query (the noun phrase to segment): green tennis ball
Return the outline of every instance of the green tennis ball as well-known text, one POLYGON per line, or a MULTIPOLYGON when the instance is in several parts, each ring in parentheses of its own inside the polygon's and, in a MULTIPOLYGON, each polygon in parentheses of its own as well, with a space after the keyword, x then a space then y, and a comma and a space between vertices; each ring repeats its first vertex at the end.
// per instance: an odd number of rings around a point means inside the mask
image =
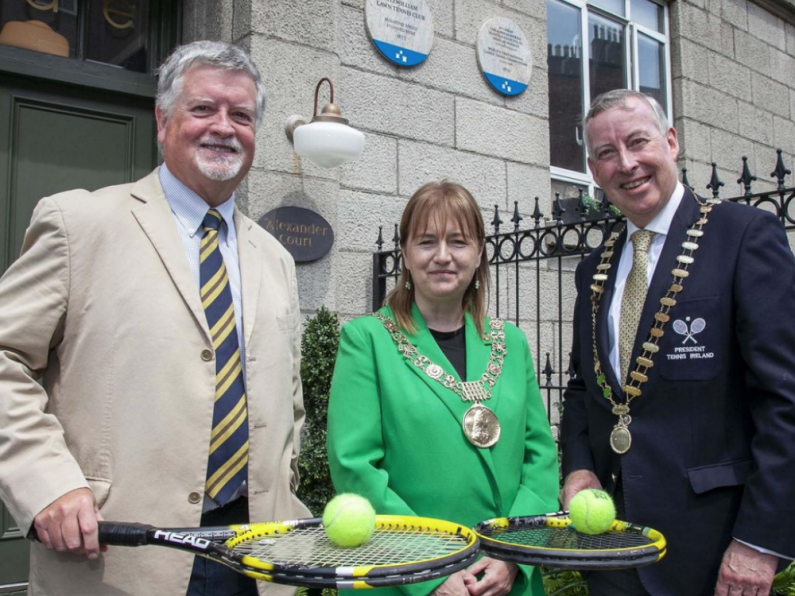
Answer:
POLYGON ((326 534, 331 541, 340 547, 355 547, 366 543, 371 537, 375 529, 375 511, 367 499, 358 495, 349 493, 343 493, 335 497, 326 505, 322 519, 326 534))
POLYGON ((569 506, 569 516, 575 529, 582 533, 592 535, 604 533, 608 530, 616 518, 615 504, 609 494, 602 490, 594 489, 584 489, 577 493, 571 500, 569 506))

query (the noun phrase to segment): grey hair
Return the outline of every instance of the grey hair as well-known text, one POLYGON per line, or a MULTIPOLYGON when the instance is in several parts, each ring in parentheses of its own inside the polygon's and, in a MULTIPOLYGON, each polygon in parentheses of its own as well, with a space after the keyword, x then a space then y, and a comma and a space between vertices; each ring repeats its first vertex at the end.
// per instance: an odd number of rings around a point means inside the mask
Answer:
POLYGON ((256 89, 256 128, 260 126, 265 108, 266 94, 259 71, 247 52, 240 47, 222 42, 204 40, 195 42, 177 47, 159 68, 158 88, 156 102, 156 106, 169 118, 180 95, 183 78, 192 66, 198 64, 206 65, 233 72, 245 72, 251 77, 256 89))
POLYGON ((654 112, 657 126, 661 133, 665 134, 671 126, 664 109, 658 101, 652 97, 640 92, 628 89, 616 89, 601 94, 593 100, 587 113, 581 122, 583 134, 583 140, 589 155, 592 154, 587 135, 587 126, 588 122, 599 114, 607 110, 615 108, 627 108, 627 99, 634 98, 647 102, 654 112))

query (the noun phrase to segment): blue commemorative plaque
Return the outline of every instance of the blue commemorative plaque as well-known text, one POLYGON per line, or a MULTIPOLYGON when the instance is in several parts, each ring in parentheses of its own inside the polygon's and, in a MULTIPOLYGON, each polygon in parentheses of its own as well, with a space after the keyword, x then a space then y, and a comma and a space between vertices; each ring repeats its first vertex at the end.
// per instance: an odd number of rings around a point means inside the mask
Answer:
POLYGON ((507 96, 515 96, 525 91, 529 83, 532 70, 532 57, 528 42, 523 32, 512 20, 501 17, 494 17, 485 22, 478 33, 477 44, 477 53, 479 65, 487 81, 497 92, 507 96))
POLYGON ((434 32, 432 14, 425 0, 365 0, 365 19, 368 32, 374 44, 383 57, 397 65, 407 67, 414 66, 424 61, 432 49, 434 32))

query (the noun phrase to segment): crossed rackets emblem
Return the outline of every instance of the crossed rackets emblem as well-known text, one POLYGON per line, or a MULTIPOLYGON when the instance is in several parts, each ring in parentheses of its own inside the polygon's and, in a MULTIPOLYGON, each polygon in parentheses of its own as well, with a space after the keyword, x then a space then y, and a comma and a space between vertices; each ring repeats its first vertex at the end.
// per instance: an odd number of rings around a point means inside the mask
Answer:
POLYGON ((706 326, 706 321, 702 318, 697 318, 688 325, 691 317, 686 317, 684 321, 680 319, 674 320, 673 327, 674 331, 681 335, 686 336, 681 344, 685 344, 688 340, 692 340, 694 344, 698 343, 694 336, 695 335, 702 332, 706 326))

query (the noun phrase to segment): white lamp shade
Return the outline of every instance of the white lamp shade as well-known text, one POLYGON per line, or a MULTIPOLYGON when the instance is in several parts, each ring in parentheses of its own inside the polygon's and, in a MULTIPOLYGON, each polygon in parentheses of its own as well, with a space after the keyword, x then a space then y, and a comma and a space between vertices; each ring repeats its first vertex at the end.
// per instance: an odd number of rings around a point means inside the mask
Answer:
POLYGON ((358 159, 363 150, 365 142, 365 135, 352 127, 339 123, 317 121, 297 127, 294 132, 294 147, 297 154, 306 157, 319 166, 328 168, 335 167, 343 163, 358 159))

